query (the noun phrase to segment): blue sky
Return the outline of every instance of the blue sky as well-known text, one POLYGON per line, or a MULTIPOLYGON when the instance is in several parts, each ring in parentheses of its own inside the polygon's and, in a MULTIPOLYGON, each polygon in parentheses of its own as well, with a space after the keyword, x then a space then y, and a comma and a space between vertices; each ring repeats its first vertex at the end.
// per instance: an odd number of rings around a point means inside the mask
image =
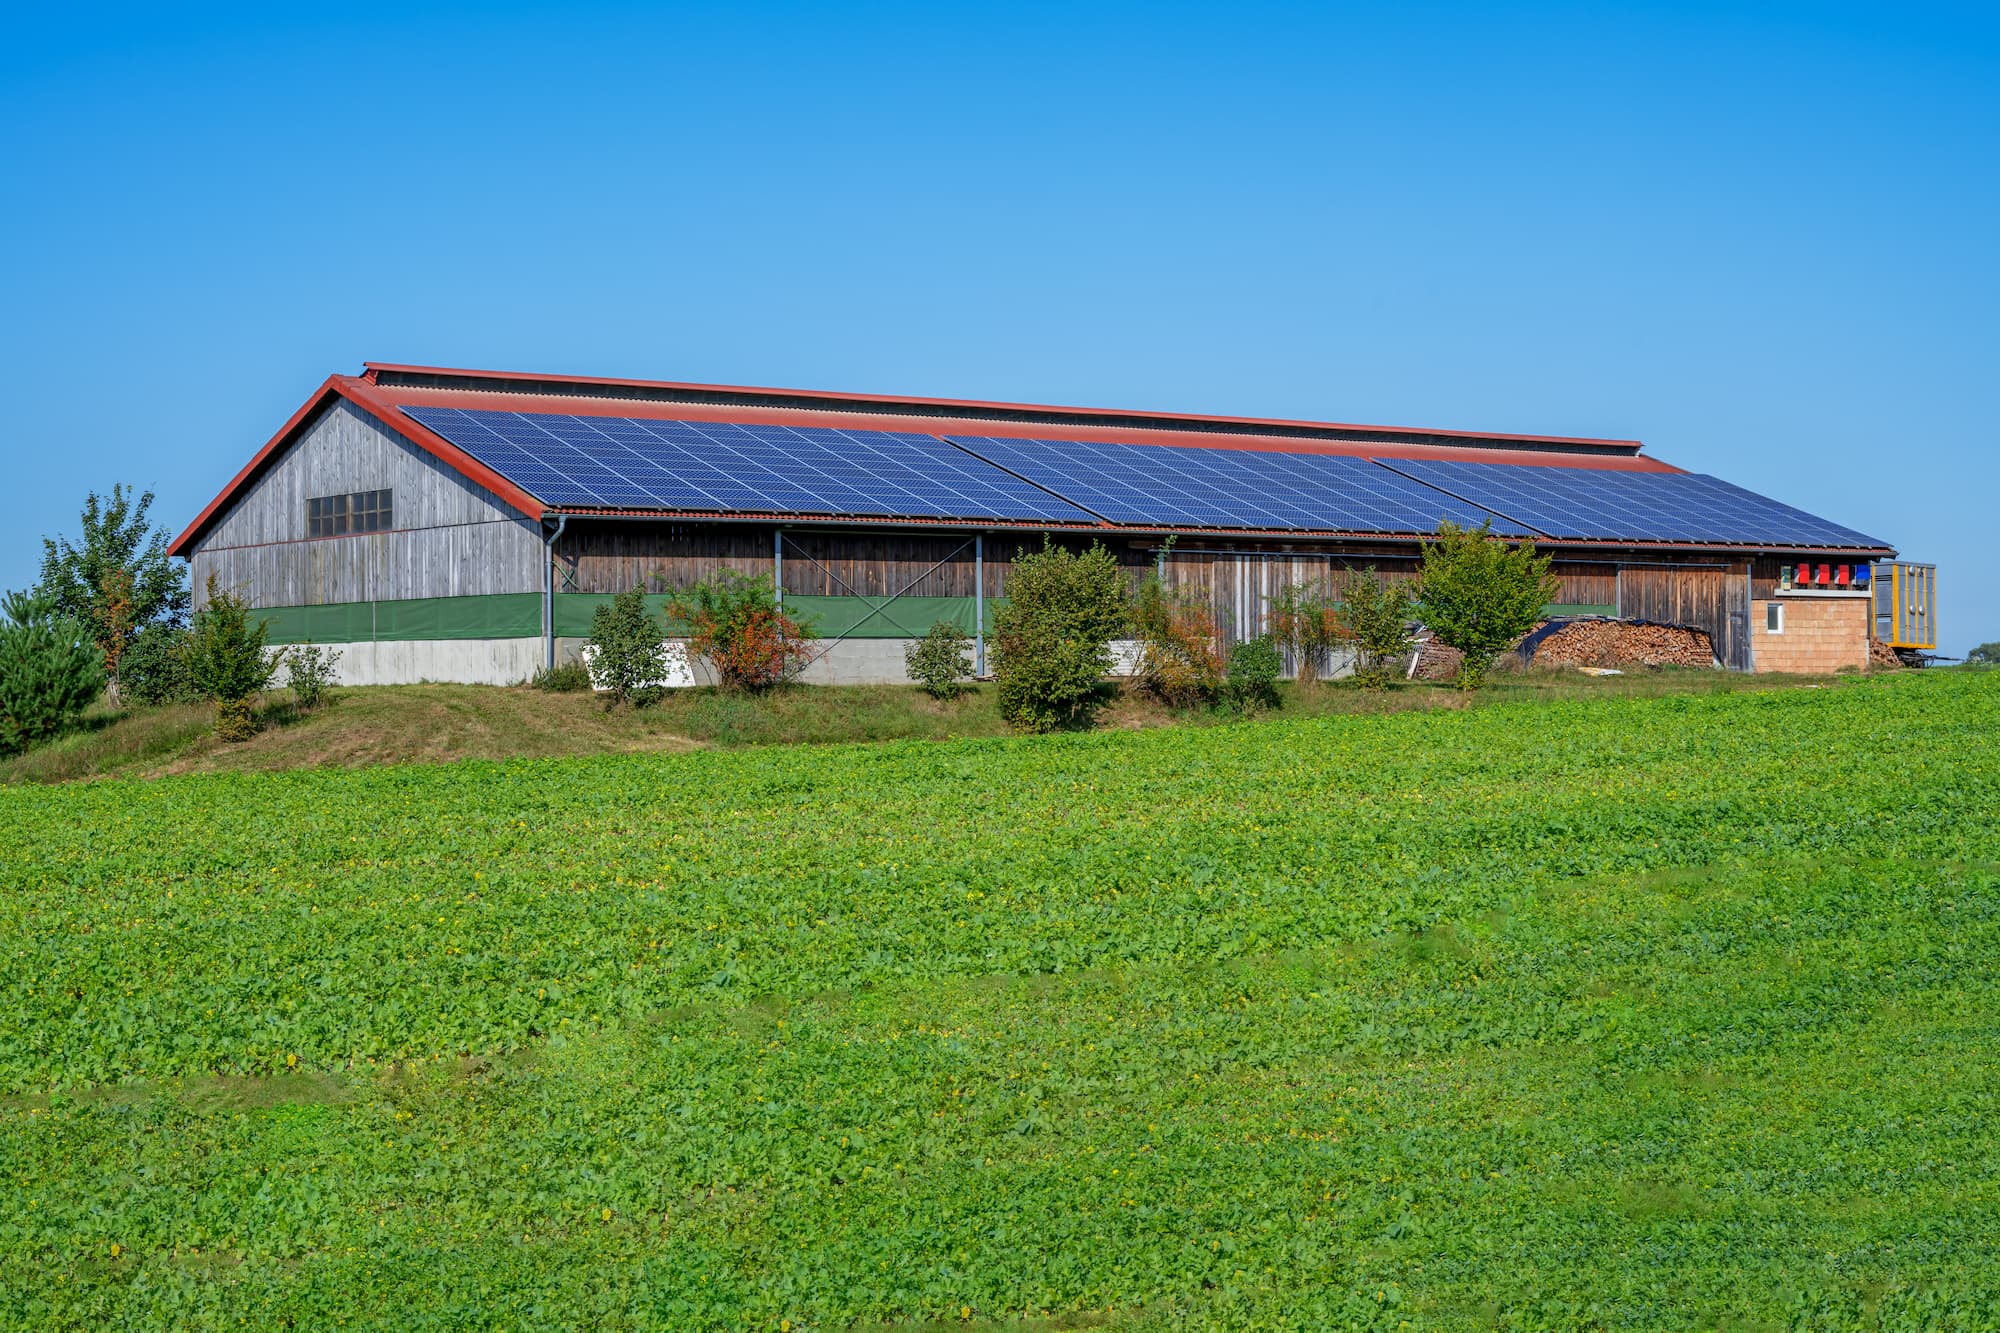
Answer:
POLYGON ((2000 20, 1991 6, 1446 5, 1037 7, 1015 6, 416 7, 394 17, 304 7, 28 14, 0 50, 1 349, 16 386, 3 431, 21 519, 0 543, 0 588, 33 581, 43 533, 71 529, 83 492, 122 480, 154 488, 171 527, 188 520, 325 375, 375 360, 1645 439, 1658 456, 1785 499, 1938 562, 1947 651, 2000 637, 1995 420, 2000 420, 2000 20))

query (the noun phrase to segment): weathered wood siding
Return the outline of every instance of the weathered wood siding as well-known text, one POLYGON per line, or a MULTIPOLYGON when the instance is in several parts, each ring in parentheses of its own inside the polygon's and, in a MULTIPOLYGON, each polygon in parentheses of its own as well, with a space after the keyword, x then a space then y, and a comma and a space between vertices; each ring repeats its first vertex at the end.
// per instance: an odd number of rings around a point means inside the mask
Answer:
POLYGON ((199 600, 210 572, 256 606, 286 606, 537 591, 542 587, 541 544, 535 520, 523 517, 355 406, 342 401, 330 407, 197 543, 190 562, 199 600), (393 491, 394 530, 311 540, 306 536, 308 498, 386 488, 393 491))
POLYGON ((1696 626, 1709 632, 1719 660, 1727 667, 1746 671, 1751 668, 1750 607, 1751 577, 1747 560, 1728 564, 1660 566, 1635 564, 1620 566, 1618 603, 1620 617, 1696 626))

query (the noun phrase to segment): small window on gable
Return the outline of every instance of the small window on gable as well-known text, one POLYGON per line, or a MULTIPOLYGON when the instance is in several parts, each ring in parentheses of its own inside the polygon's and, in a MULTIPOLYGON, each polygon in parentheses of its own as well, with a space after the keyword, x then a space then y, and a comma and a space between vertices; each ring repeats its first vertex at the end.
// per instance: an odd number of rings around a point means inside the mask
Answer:
POLYGON ((311 498, 308 501, 308 538, 315 538, 383 531, 393 528, 392 489, 311 498))
POLYGON ((1766 632, 1774 635, 1783 633, 1784 604, 1776 602, 1767 603, 1766 612, 1766 632))

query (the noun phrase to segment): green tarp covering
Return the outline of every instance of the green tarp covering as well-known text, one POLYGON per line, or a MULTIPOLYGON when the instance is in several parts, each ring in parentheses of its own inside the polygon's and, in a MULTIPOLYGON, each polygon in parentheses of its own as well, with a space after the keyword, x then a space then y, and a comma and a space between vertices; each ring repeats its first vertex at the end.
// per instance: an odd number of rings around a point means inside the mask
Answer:
POLYGON ((538 592, 254 609, 251 616, 266 621, 268 641, 276 645, 310 641, 325 644, 365 642, 376 640, 437 640, 535 637, 541 633, 541 597, 538 592))

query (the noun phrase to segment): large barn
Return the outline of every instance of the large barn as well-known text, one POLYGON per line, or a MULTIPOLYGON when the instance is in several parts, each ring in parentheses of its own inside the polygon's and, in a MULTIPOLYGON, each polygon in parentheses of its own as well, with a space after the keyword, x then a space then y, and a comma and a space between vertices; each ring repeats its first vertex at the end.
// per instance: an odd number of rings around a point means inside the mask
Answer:
POLYGON ((1262 633, 1270 593, 1358 566, 1406 576, 1442 518, 1530 540, 1554 556, 1562 592, 1551 613, 1612 615, 1705 627, 1722 665, 1739 670, 1829 671, 1869 659, 1871 564, 1895 554, 1883 541, 1645 454, 1637 441, 1533 436, 522 374, 369 364, 360 376, 331 376, 175 540, 172 552, 190 560, 198 593, 212 574, 267 619, 272 641, 338 644, 346 683, 517 682, 581 649, 596 605, 633 585, 661 594, 725 568, 774 577, 788 611, 813 623, 821 639, 807 679, 828 682, 902 681, 904 644, 942 618, 983 639, 1015 554, 1043 543, 1104 543, 1126 566, 1207 598, 1230 641, 1262 633))

